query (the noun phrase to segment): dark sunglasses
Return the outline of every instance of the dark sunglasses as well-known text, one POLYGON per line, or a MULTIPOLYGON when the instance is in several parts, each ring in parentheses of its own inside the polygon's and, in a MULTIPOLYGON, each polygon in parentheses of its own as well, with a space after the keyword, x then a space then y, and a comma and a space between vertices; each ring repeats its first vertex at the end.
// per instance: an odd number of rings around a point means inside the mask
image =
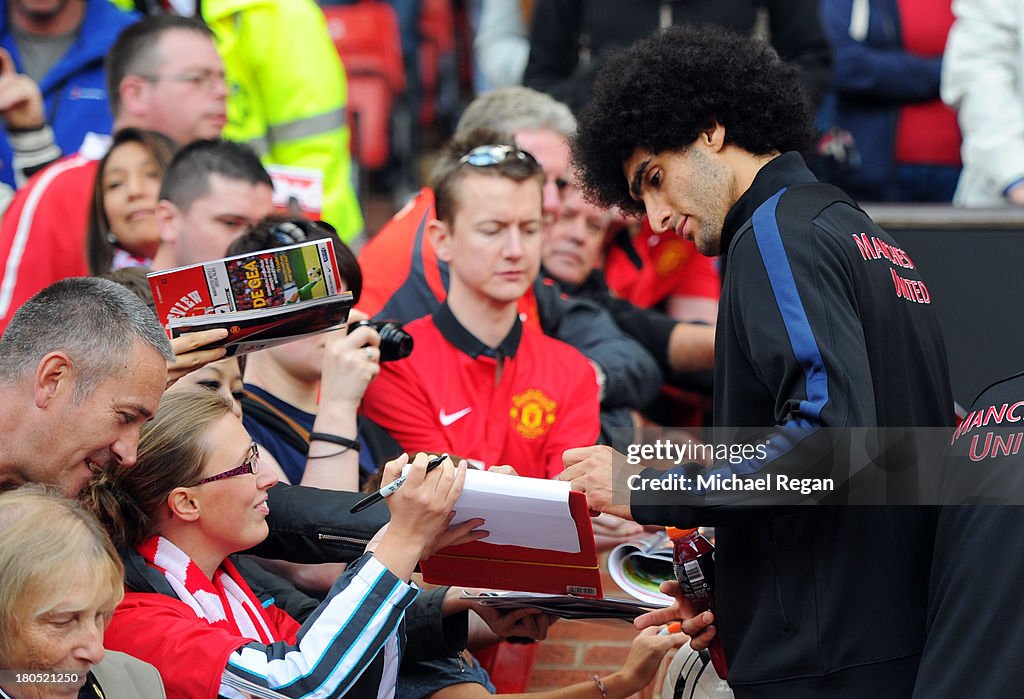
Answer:
POLYGON ((251 444, 249 453, 242 463, 242 464, 234 468, 203 479, 194 484, 192 487, 196 487, 211 482, 229 478, 239 475, 254 474, 258 474, 259 470, 259 453, 258 446, 255 442, 251 444))

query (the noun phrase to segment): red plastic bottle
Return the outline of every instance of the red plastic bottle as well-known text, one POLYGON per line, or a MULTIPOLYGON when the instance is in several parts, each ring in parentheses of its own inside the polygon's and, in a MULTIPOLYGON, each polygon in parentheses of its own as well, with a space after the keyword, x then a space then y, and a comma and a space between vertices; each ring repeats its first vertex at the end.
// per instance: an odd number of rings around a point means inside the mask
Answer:
MULTIPOLYGON (((696 529, 678 529, 671 527, 665 528, 674 545, 673 567, 683 595, 690 600, 698 614, 708 610, 715 614, 714 586, 715 582, 714 555, 714 546, 696 529)), ((716 673, 723 679, 727 679, 728 669, 720 638, 716 635, 708 648, 716 673)))

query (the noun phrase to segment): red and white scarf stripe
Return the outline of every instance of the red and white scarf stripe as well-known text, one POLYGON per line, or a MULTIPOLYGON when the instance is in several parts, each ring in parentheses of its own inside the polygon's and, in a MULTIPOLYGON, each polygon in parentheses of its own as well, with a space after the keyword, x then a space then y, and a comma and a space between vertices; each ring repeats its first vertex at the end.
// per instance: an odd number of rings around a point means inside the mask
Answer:
POLYGON ((149 565, 161 572, 180 600, 188 605, 198 616, 212 625, 220 626, 242 636, 268 644, 277 640, 271 631, 269 623, 262 607, 231 562, 225 559, 211 581, 184 551, 162 536, 153 536, 142 543, 137 549, 149 565))

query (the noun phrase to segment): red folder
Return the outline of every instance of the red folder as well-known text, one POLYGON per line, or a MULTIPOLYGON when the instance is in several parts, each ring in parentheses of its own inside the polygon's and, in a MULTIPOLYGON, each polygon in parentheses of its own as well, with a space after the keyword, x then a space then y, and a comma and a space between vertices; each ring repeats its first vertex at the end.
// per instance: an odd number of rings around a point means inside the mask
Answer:
POLYGON ((580 553, 572 553, 507 545, 490 544, 483 540, 441 549, 419 565, 425 582, 441 585, 455 585, 563 595, 568 594, 598 598, 602 597, 601 578, 588 506, 585 495, 579 492, 570 492, 568 502, 571 515, 576 525, 580 543, 580 553))

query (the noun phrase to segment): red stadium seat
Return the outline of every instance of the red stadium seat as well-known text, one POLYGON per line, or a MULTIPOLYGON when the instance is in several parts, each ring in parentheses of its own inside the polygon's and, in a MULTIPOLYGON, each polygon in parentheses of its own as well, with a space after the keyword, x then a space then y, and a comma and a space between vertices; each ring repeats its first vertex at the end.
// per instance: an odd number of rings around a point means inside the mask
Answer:
POLYGON ((398 22, 395 12, 390 4, 375 0, 365 1, 352 5, 322 7, 327 21, 328 29, 344 65, 348 83, 348 113, 352 131, 352 153, 361 169, 379 169, 387 163, 390 155, 392 114, 405 87, 405 79, 398 22))

